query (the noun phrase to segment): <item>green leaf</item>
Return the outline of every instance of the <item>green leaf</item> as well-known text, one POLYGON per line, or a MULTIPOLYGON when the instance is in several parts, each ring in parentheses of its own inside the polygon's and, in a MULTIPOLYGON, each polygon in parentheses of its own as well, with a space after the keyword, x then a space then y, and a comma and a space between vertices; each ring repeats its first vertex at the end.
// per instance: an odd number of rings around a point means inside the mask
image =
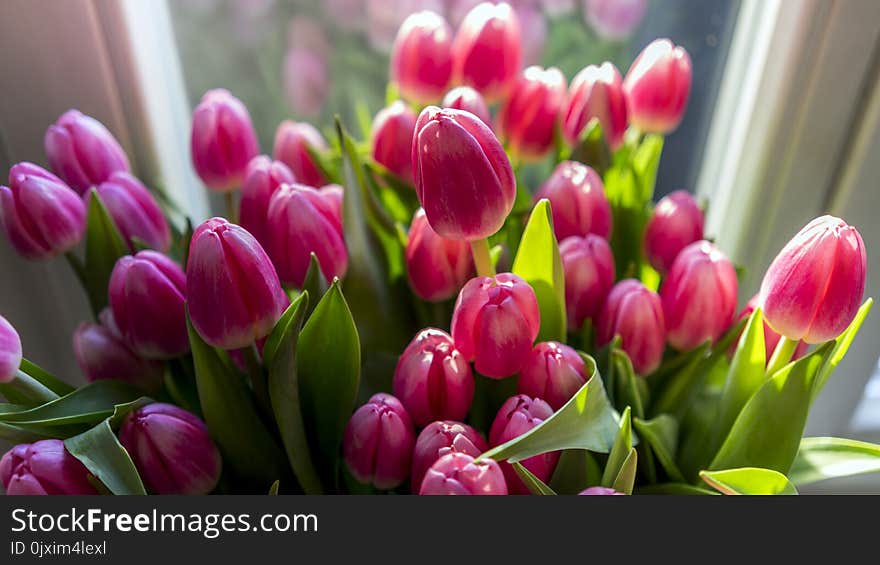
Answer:
POLYGON ((524 231, 513 265, 512 272, 527 281, 535 291, 541 316, 541 326, 537 341, 554 340, 564 342, 566 338, 566 315, 563 267, 553 227, 550 202, 546 199, 542 199, 535 205, 524 231))
POLYGON ((98 380, 74 391, 65 396, 32 409, 22 411, 0 414, 0 421, 17 425, 34 424, 41 426, 55 426, 75 424, 94 424, 112 415, 116 405, 130 402, 142 396, 142 392, 128 384, 117 380, 98 380))
POLYGON ((562 452, 551 479, 550 486, 557 493, 570 495, 577 494, 586 488, 599 485, 601 480, 602 471, 595 459, 588 451, 580 449, 569 449, 562 452))
POLYGON ((645 202, 650 202, 653 197, 657 173, 664 143, 664 138, 660 135, 652 134, 646 136, 633 155, 633 166, 641 191, 641 197, 645 202))
POLYGON ((511 465, 523 482, 532 494, 539 495, 556 495, 556 492, 532 473, 519 462, 515 462, 511 465))
POLYGON ((615 480, 611 486, 615 491, 624 493, 628 495, 632 495, 637 469, 637 459, 638 461, 637 450, 631 447, 629 453, 624 461, 615 480))
POLYGON ((42 368, 27 359, 23 358, 19 369, 33 378, 50 390, 60 396, 66 395, 74 391, 75 387, 57 378, 42 368))
POLYGON ((321 272, 319 263, 315 252, 310 252, 310 262, 303 285, 301 290, 307 292, 313 298, 309 302, 305 316, 310 316, 317 303, 327 290, 330 285, 321 272))
POLYGON ((45 426, 33 424, 12 424, 0 422, 0 439, 4 440, 12 444, 27 443, 32 443, 44 439, 62 439, 76 435, 84 431, 84 425, 56 426, 45 426))
POLYGON ((678 421, 671 416, 664 414, 650 420, 634 419, 633 424, 637 433, 642 441, 642 445, 649 446, 671 481, 678 482, 684 482, 685 478, 675 462, 678 439, 678 421))
POLYGON ((858 311, 855 317, 848 327, 839 337, 834 340, 834 347, 832 352, 828 359, 819 372, 814 384, 813 397, 817 395, 846 353, 870 310, 873 304, 873 300, 869 298, 863 304, 858 311))
POLYGON ((653 414, 659 414, 666 413, 681 417, 688 406, 688 402, 700 380, 705 374, 704 370, 706 357, 710 347, 710 343, 705 343, 694 350, 693 354, 688 359, 688 363, 680 370, 668 378, 662 391, 653 406, 653 414))
POLYGON ((348 306, 337 281, 332 284, 301 331, 297 348, 296 363, 304 420, 308 431, 320 455, 320 465, 323 474, 334 477, 341 443, 345 428, 355 406, 359 386, 361 358, 358 332, 348 306))
POLYGON ((731 495, 794 495, 798 494, 796 489, 783 474, 773 470, 762 468, 747 467, 715 471, 701 471, 700 476, 707 484, 724 494, 731 495))
POLYGON ((107 294, 110 275, 118 259, 130 253, 130 251, 94 186, 90 191, 88 199, 87 227, 85 237, 85 249, 84 282, 93 311, 96 316, 108 303, 107 294))
POLYGON ((867 473, 880 472, 880 445, 843 438, 823 437, 814 437, 801 439, 797 456, 788 474, 790 481, 796 485, 804 485, 823 480, 867 473))
POLYGON ((614 372, 614 396, 618 408, 630 406, 636 418, 645 418, 644 404, 642 397, 644 393, 640 390, 640 385, 645 381, 636 376, 629 356, 621 349, 613 347, 610 354, 610 359, 614 372))
POLYGON ((323 494, 323 487, 312 462, 304 420, 302 414, 296 357, 298 339, 309 301, 309 293, 305 291, 291 303, 282 318, 283 323, 278 323, 266 342, 273 343, 273 352, 271 362, 267 362, 268 372, 268 389, 275 418, 290 464, 301 487, 306 494, 323 494))
POLYGON ((269 490, 268 495, 273 496, 277 496, 279 491, 280 484, 280 480, 275 480, 277 481, 273 482, 269 490))
POLYGON ((611 163, 611 154, 598 119, 593 118, 586 126, 581 135, 577 145, 572 150, 569 159, 583 163, 590 166, 597 171, 599 175, 604 175, 611 163))
POLYGON ((611 487, 619 475, 624 464, 628 458, 632 449, 633 441, 631 421, 631 411, 628 406, 621 415, 621 424, 608 458, 601 481, 601 486, 611 487))

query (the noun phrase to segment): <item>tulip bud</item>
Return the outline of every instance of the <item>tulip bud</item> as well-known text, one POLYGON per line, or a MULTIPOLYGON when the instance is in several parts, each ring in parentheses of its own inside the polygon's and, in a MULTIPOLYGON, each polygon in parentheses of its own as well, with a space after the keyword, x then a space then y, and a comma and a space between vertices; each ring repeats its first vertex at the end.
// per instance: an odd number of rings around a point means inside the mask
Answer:
POLYGON ((91 186, 96 186, 105 181, 116 171, 129 172, 129 163, 125 153, 115 138, 99 121, 76 110, 67 110, 47 131, 44 138, 44 147, 51 169, 79 194, 84 194, 91 186))
MULTIPOLYGON (((544 400, 537 398, 532 398, 523 394, 519 394, 510 398, 504 403, 493 421, 489 434, 489 442, 492 447, 496 447, 522 435, 541 423, 553 414, 553 410, 544 400)), ((561 452, 556 451, 540 454, 519 462, 541 481, 548 482, 554 471, 561 452)), ((528 494, 529 490, 521 480, 511 465, 505 462, 501 464, 508 488, 512 494, 528 494)))
MULTIPOLYGON (((131 249, 135 249, 134 237, 150 247, 165 253, 171 246, 171 235, 167 221, 159 205, 146 187, 135 177, 123 170, 111 174, 109 178, 98 186, 96 190, 123 238, 131 249)), ((89 191, 86 195, 86 203, 91 195, 89 191)))
POLYGON ((649 44, 639 55, 630 68, 624 80, 623 87, 626 98, 630 123, 644 133, 668 134, 677 128, 682 119, 687 103, 691 87, 692 73, 690 57, 685 49, 674 45, 669 39, 658 39, 649 44))
POLYGON ((426 426, 417 438, 413 454, 411 481, 411 489, 414 494, 420 493, 423 478, 430 467, 440 458, 450 453, 463 453, 475 458, 488 449, 486 443, 475 429, 465 424, 453 421, 435 421, 426 426))
POLYGON ((193 327, 208 344, 223 349, 240 349, 269 334, 289 303, 289 299, 282 288, 276 272, 264 250, 251 234, 244 229, 221 218, 212 218, 200 225, 193 234, 186 270, 188 309, 193 327))
POLYGON ((462 21, 453 43, 452 49, 454 82, 474 87, 489 101, 496 101, 506 96, 514 85, 522 63, 521 30, 516 14, 509 4, 503 3, 495 5, 488 2, 483 2, 472 9, 462 21))
POLYGON ((435 102, 440 98, 450 81, 452 70, 452 31, 445 19, 436 13, 426 10, 410 14, 400 26, 392 49, 391 64, 391 79, 395 82, 402 97, 407 100, 423 105, 435 102))
POLYGON ((473 273, 474 269, 471 249, 466 241, 443 238, 434 231, 428 223, 424 210, 420 208, 416 213, 410 227, 405 254, 408 278, 412 289, 422 299, 433 302, 443 301, 453 296, 460 289, 473 273))
POLYGON ((372 125, 372 155, 374 160, 405 181, 412 183, 413 179, 412 145, 415 125, 417 117, 413 111, 406 105, 402 101, 398 100, 377 113, 372 125))
POLYGON ((339 218, 343 218, 343 201, 344 191, 343 187, 337 184, 329 184, 320 188, 319 190, 326 198, 330 202, 339 218))
MULTIPOLYGON (((764 318, 763 323, 763 327, 766 359, 765 364, 769 364, 772 356, 780 340, 781 336, 770 327, 764 318)), ((760 304, 760 295, 756 294, 749 301, 737 317, 737 321, 749 318, 755 310, 760 304)), ((799 341, 790 360, 796 360, 802 357, 806 353, 809 346, 806 342, 799 341)), ((739 339, 739 337, 728 352, 732 355, 735 352, 739 339)))
POLYGON ((203 495, 211 492, 216 486, 220 478, 222 461, 218 450, 211 439, 207 426, 196 416, 174 405, 162 403, 152 403, 136 410, 127 416, 119 431, 119 441, 128 452, 148 489, 157 494, 203 495))
POLYGON ((597 486, 586 489, 577 494, 582 495, 605 496, 612 495, 625 495, 625 493, 619 492, 612 488, 597 486))
POLYGON ((509 160, 501 145, 489 127, 470 112, 428 106, 421 112, 416 125, 412 148, 412 159, 417 194, 431 226, 441 236, 450 239, 464 239, 470 241, 484 239, 498 231, 512 209, 516 194, 516 183, 509 160))
POLYGON ((453 339, 456 347, 468 361, 474 360, 477 372, 488 377, 499 379, 518 373, 528 357, 540 326, 540 315, 534 291, 528 283, 513 273, 502 273, 492 277, 477 277, 470 280, 462 289, 457 299, 451 325, 453 339))
POLYGON ((487 105, 481 94, 471 87, 465 86, 459 86, 447 92, 441 104, 442 107, 467 111, 475 115, 488 126, 491 127, 491 116, 487 105))
POLYGON ((268 252, 283 283, 302 288, 308 271, 311 253, 315 253, 324 278, 330 282, 335 277, 343 277, 347 268, 348 261, 339 209, 329 194, 307 186, 283 184, 270 199, 267 221, 269 236, 268 252))
POLYGON ((0 314, 0 383, 7 383, 14 379, 21 364, 22 356, 22 347, 20 338, 14 327, 0 314))
POLYGON ((594 169, 581 163, 573 161, 563 161, 557 165, 553 173, 541 186, 535 196, 535 202, 545 198, 550 201, 556 239, 561 241, 570 236, 585 236, 591 233, 609 239, 612 221, 610 205, 606 197, 601 179, 594 169))
POLYGON ((86 209, 80 197, 57 177, 32 163, 23 162, 12 166, 9 175, 9 187, 0 186, 0 216, 3 228, 13 248, 23 257, 29 259, 47 259, 67 251, 77 245, 82 238, 86 228, 86 209))
POLYGON ((80 461, 67 452, 62 441, 57 439, 47 439, 28 444, 21 444, 14 447, 0 459, 0 479, 8 495, 88 495, 98 494, 88 479, 89 472, 80 461))
POLYGON ((611 62, 605 62, 601 66, 589 65, 576 74, 572 80, 566 105, 563 112, 562 131, 569 144, 577 144, 583 131, 592 119, 597 119, 601 127, 605 139, 610 149, 615 150, 621 146, 628 125, 626 103, 622 87, 622 78, 617 68, 611 62))
POLYGON ((572 236, 565 239, 560 243, 559 248, 564 270, 566 308, 569 327, 576 330, 582 328, 586 319, 595 319, 614 283, 615 275, 614 260, 610 246, 606 240, 594 234, 589 234, 584 237, 572 236))
POLYGON ((469 454, 458 452, 451 452, 441 457, 427 470, 421 483, 419 495, 508 495, 508 490, 504 475, 498 463, 491 459, 484 459, 477 462, 474 457, 469 454))
POLYGON ((469 363, 455 347, 452 338, 442 330, 427 328, 416 335, 399 358, 393 378, 393 392, 406 408, 416 425, 422 427, 435 420, 463 420, 469 411, 474 393, 474 382, 469 363))
POLYGON ((738 286, 735 269, 727 257, 713 244, 707 241, 699 241, 689 245, 678 255, 662 285, 660 291, 668 341, 675 348, 681 351, 687 351, 695 348, 708 340, 715 341, 731 326, 736 309, 738 286))
POLYGON ((625 39, 630 36, 639 25, 645 16, 647 5, 647 0, 585 0, 584 5, 586 21, 596 33, 600 37, 607 40, 618 41, 625 39))
POLYGON ((825 215, 810 222, 781 250, 768 269, 761 284, 760 297, 766 321, 774 330, 789 339, 802 340, 809 344, 821 343, 839 336, 849 325, 856 315, 864 292, 866 280, 866 249, 859 232, 839 218, 825 215))
POLYGON ((289 167, 280 161, 273 161, 268 156, 260 155, 251 160, 246 170, 242 190, 240 206, 240 225, 254 236, 264 247, 268 246, 268 234, 267 222, 269 203, 272 196, 281 184, 286 183, 291 184, 297 181, 289 167))
POLYGON ((553 410, 557 410, 570 400, 592 375, 587 375, 584 360, 577 351, 567 345, 551 341, 536 344, 522 369, 518 383, 518 392, 524 395, 545 400, 553 410))
POLYGON ((661 199, 657 204, 646 227, 644 239, 645 254, 653 267, 662 274, 666 273, 680 252, 690 244, 703 239, 704 219, 702 211, 694 199, 687 191, 681 190, 670 193, 661 199))
POLYGON ((626 352, 632 362, 635 372, 645 377, 656 370, 662 360, 666 338, 666 332, 662 304, 659 296, 635 279, 626 279, 616 284, 609 294, 599 314, 596 327, 596 342, 599 347, 609 344, 615 336, 620 336, 622 349, 626 352))
POLYGON ((193 113, 191 139, 191 151, 193 163, 197 173, 208 188, 221 192, 228 192, 240 186, 243 180, 246 168, 250 160, 259 153, 258 141, 248 111, 242 102, 225 89, 217 89, 206 92, 193 113))
POLYGON ((324 185, 327 181, 309 151, 322 151, 327 149, 326 142, 319 132, 312 125, 302 122, 283 121, 277 128, 274 143, 273 157, 287 165, 293 173, 297 181, 310 186, 317 187, 324 185))
POLYGON ((363 483, 369 483, 379 489, 386 490, 397 487, 409 477, 415 438, 412 420, 398 399, 388 394, 379 393, 372 396, 368 402, 355 411, 346 428, 343 443, 343 454, 349 470, 354 478, 363 483))
POLYGON ((546 69, 536 66, 531 66, 524 70, 498 116, 499 127, 511 154, 526 160, 533 160, 541 158, 553 147, 555 133, 566 98, 566 81, 560 70, 554 67, 546 69))

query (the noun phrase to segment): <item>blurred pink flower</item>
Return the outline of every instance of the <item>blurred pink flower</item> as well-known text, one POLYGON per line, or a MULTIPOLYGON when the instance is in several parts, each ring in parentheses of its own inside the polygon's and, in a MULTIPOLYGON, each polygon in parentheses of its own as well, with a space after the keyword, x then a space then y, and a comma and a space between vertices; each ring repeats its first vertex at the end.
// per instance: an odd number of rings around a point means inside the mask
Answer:
POLYGON ((320 22, 312 18, 304 16, 297 16, 290 19, 287 26, 287 49, 300 48, 306 48, 311 49, 320 53, 326 52, 330 47, 325 31, 320 22))
POLYGON ((368 39, 372 47, 383 52, 390 52, 400 26, 406 18, 412 13, 424 10, 429 10, 440 14, 444 13, 444 4, 442 0, 366 0, 366 15, 368 39))
POLYGON ((284 93, 290 107, 299 117, 315 117, 319 115, 330 88, 330 84, 327 67, 323 56, 319 52, 306 48, 291 48, 284 57, 282 73, 284 93))
POLYGON ((338 28, 348 31, 359 31, 363 29, 364 25, 366 6, 365 0, 321 0, 320 4, 328 18, 333 21, 338 28))
POLYGON ((601 38, 609 40, 622 40, 629 36, 640 24, 645 16, 647 5, 647 0, 583 0, 585 17, 587 23, 601 38))
POLYGON ((548 31, 547 22, 538 5, 519 3, 515 3, 514 7, 520 22, 522 42, 523 65, 526 66, 540 63, 548 31))
POLYGON ((541 4, 545 13, 551 17, 558 17, 569 14, 575 11, 576 7, 576 0, 541 0, 541 4))
POLYGON ((239 42, 245 45, 254 45, 260 40, 267 37, 277 0, 232 0, 231 5, 231 22, 232 33, 239 42))

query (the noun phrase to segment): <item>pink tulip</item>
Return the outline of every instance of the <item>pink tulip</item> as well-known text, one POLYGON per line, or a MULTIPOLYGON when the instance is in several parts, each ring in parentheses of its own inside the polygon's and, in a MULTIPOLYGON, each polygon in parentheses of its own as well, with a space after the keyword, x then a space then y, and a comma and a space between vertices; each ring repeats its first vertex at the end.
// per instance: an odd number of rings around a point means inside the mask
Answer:
POLYGON ((563 133, 570 144, 577 144, 585 128, 592 119, 597 119, 601 127, 605 139, 612 152, 621 146, 628 124, 626 102, 622 86, 622 78, 617 68, 611 62, 605 62, 600 66, 590 65, 581 70, 572 80, 569 90, 567 103, 563 113, 563 133))
POLYGON ((274 161, 267 156, 261 155, 251 160, 246 170, 242 190, 240 206, 240 225, 254 236, 265 248, 268 244, 268 229, 267 222, 269 203, 272 196, 283 183, 291 184, 297 181, 289 167, 280 161, 274 161))
POLYGON ((475 458, 488 449, 486 443, 475 429, 465 424, 453 421, 435 421, 426 426, 416 440, 413 456, 411 479, 410 483, 412 492, 416 494, 420 493, 422 481, 427 471, 437 460, 450 453, 462 453, 475 458))
POLYGON ((473 8, 462 21, 453 43, 453 80, 458 83, 474 87, 489 101, 496 101, 504 98, 513 87, 522 64, 521 32, 519 22, 516 14, 509 4, 503 3, 495 5, 485 2, 473 8))
POLYGON ((344 458, 350 472, 359 482, 373 484, 377 489, 386 490, 397 487, 409 477, 415 438, 412 420, 399 400, 389 394, 379 393, 372 396, 368 402, 355 411, 346 428, 343 443, 344 458))
POLYGON ((584 0, 585 19, 599 37, 609 40, 623 40, 630 36, 643 20, 647 7, 647 0, 584 0))
POLYGON ((596 326, 596 342, 599 347, 609 344, 616 335, 621 337, 621 347, 631 359, 635 372, 643 376, 649 375, 659 366, 665 349, 666 335, 663 307, 659 296, 645 287, 642 283, 634 279, 625 279, 614 286, 608 296, 598 318, 596 326))
POLYGON ((410 227, 405 254, 408 278, 412 289, 416 295, 427 301, 436 302, 445 300, 454 296, 473 274, 474 270, 471 248, 466 241, 441 238, 428 224, 424 210, 420 208, 416 213, 410 227))
POLYGON ((581 495, 604 496, 625 495, 625 493, 619 492, 612 488, 597 486, 586 489, 577 494, 581 495))
POLYGON ((518 392, 524 395, 545 400, 553 410, 558 410, 593 376, 586 374, 585 362, 578 352, 567 345, 552 341, 537 343, 521 371, 518 383, 518 392))
POLYGON ((0 383, 7 383, 12 381, 15 377, 20 366, 22 358, 22 347, 20 338, 14 327, 9 323, 7 319, 0 315, 0 383))
MULTIPOLYGON (((136 178, 127 172, 118 171, 111 174, 109 178, 98 186, 96 190, 119 231, 131 250, 136 249, 134 238, 138 239, 151 248, 166 253, 171 246, 171 233, 166 219, 160 206, 147 188, 136 178)), ((91 194, 89 191, 85 196, 87 205, 91 194)))
POLYGON ((476 371, 485 376, 498 379, 510 376, 520 371, 528 357, 540 326, 540 315, 535 294, 531 286, 518 276, 511 273, 502 273, 493 277, 477 277, 470 280, 462 289, 457 299, 451 325, 453 338, 457 349, 469 360, 474 360, 476 371))
POLYGON ((559 248, 563 264, 568 325, 573 331, 582 328, 586 320, 595 319, 614 283, 615 275, 614 259, 608 241, 594 234, 589 234, 583 237, 577 236, 568 237, 560 243, 559 248))
MULTIPOLYGON (((765 364, 769 364, 772 356, 781 338, 782 337, 768 325, 765 318, 763 322, 763 327, 766 359, 765 364)), ((737 317, 737 321, 750 317, 755 310, 760 304, 760 295, 756 294, 749 301, 737 317)), ((809 346, 806 342, 799 341, 792 356, 791 360, 796 360, 802 357, 806 353, 809 346)), ((731 346, 730 355, 734 353, 740 338, 731 346)))
POLYGON ((727 257, 713 244, 707 241, 698 241, 687 246, 674 261, 667 276, 663 281, 660 291, 668 341, 675 348, 681 351, 689 351, 708 341, 716 342, 731 325, 736 309, 738 287, 735 269, 727 257))
MULTIPOLYGON (((544 400, 537 398, 532 398, 523 394, 519 394, 510 398, 504 403, 494 419, 489 432, 489 440, 490 446, 495 447, 503 444, 524 434, 548 418, 553 414, 553 410, 544 400)), ((545 453, 528 458, 519 462, 527 469, 538 478, 546 483, 550 480, 561 453, 557 451, 545 453)), ((511 494, 529 494, 528 489, 511 465, 505 462, 500 464, 511 494)))
POLYGON ((545 70, 535 65, 524 70, 499 114, 498 125, 512 155, 527 160, 534 160, 543 157, 553 146, 555 133, 566 98, 566 81, 560 70, 554 67, 545 70))
POLYGON ((305 47, 295 47, 288 50, 285 54, 282 65, 282 79, 284 94, 288 104, 292 111, 300 116, 314 118, 320 115, 329 94, 331 86, 329 74, 324 54, 305 47))
POLYGON ((669 39, 658 39, 647 46, 639 55, 631 66, 623 83, 630 123, 644 133, 669 134, 677 128, 683 117, 690 91, 692 78, 691 60, 684 48, 674 45, 669 39))
POLYGON ((687 191, 679 190, 669 194, 658 202, 646 227, 644 239, 645 254, 653 267, 662 274, 666 274, 681 251, 690 244, 703 239, 704 221, 703 213, 693 197, 687 191))
POLYGON ((408 183, 414 183, 413 175, 412 148, 414 131, 417 115, 405 104, 400 99, 377 113, 372 124, 372 156, 374 160, 408 183))
POLYGON ((275 135, 273 157, 287 165, 293 173, 298 182, 315 187, 322 186, 328 182, 309 152, 310 151, 322 152, 328 148, 326 142, 317 129, 305 122, 284 121, 279 125, 275 135))
POLYGON ((28 444, 16 445, 0 459, 0 479, 8 495, 85 495, 98 494, 88 479, 89 473, 83 464, 66 450, 62 441, 57 439, 47 439, 28 444))
POLYGON ((866 252, 864 243, 858 231, 838 218, 826 214, 810 222, 781 250, 768 269, 762 282, 760 297, 766 321, 775 331, 789 339, 802 340, 809 344, 821 343, 839 336, 853 320, 861 302, 866 283, 866 252))
POLYGON ((487 126, 491 127, 491 116, 487 105, 481 94, 471 87, 467 86, 458 86, 446 93, 441 104, 442 107, 467 111, 473 114, 483 121, 487 126))
POLYGON ((508 491, 503 473, 497 462, 490 459, 481 460, 477 463, 474 457, 465 453, 453 452, 440 457, 428 470, 425 474, 421 484, 419 495, 507 495, 508 491))
POLYGON ((407 100, 420 104, 435 103, 446 89, 450 81, 452 70, 452 31, 445 19, 436 13, 429 11, 421 11, 409 15, 399 29, 392 49, 391 66, 391 80, 395 82, 402 97, 407 100))
POLYGON ((605 194, 604 187, 601 179, 594 169, 581 163, 573 161, 563 161, 558 164, 550 177, 541 185, 534 198, 535 203, 544 197, 550 201, 556 239, 560 241, 572 236, 585 236, 592 233, 606 239, 610 237, 612 223, 611 208, 605 194))
POLYGON ((548 24, 539 6, 531 1, 514 3, 515 12, 520 23, 521 35, 521 46, 524 65, 532 65, 540 63, 548 34, 548 24))

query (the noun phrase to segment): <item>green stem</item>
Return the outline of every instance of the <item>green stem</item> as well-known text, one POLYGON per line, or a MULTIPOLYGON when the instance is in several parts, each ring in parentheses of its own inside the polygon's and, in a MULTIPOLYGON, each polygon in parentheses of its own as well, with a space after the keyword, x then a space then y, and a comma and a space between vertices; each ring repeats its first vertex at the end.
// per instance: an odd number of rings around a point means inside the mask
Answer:
POLYGON ((262 368, 257 351, 256 344, 253 343, 249 346, 245 347, 240 350, 244 358, 247 370, 258 405, 262 412, 270 417, 273 414, 269 397, 266 377, 262 368))
POLYGON ((232 223, 238 223, 238 212, 235 200, 235 196, 234 191, 228 191, 224 193, 224 200, 226 211, 228 221, 232 223))
POLYGON ((788 363, 793 355, 799 341, 787 338, 782 335, 767 366, 767 375, 771 376, 788 363))
POLYGON ((494 266, 491 260, 488 238, 471 241, 472 252, 478 275, 482 277, 494 277, 496 273, 494 266))
POLYGON ((14 379, 10 382, 2 386, 14 391, 35 404, 40 405, 60 398, 58 395, 46 387, 41 383, 21 370, 18 370, 14 379))

